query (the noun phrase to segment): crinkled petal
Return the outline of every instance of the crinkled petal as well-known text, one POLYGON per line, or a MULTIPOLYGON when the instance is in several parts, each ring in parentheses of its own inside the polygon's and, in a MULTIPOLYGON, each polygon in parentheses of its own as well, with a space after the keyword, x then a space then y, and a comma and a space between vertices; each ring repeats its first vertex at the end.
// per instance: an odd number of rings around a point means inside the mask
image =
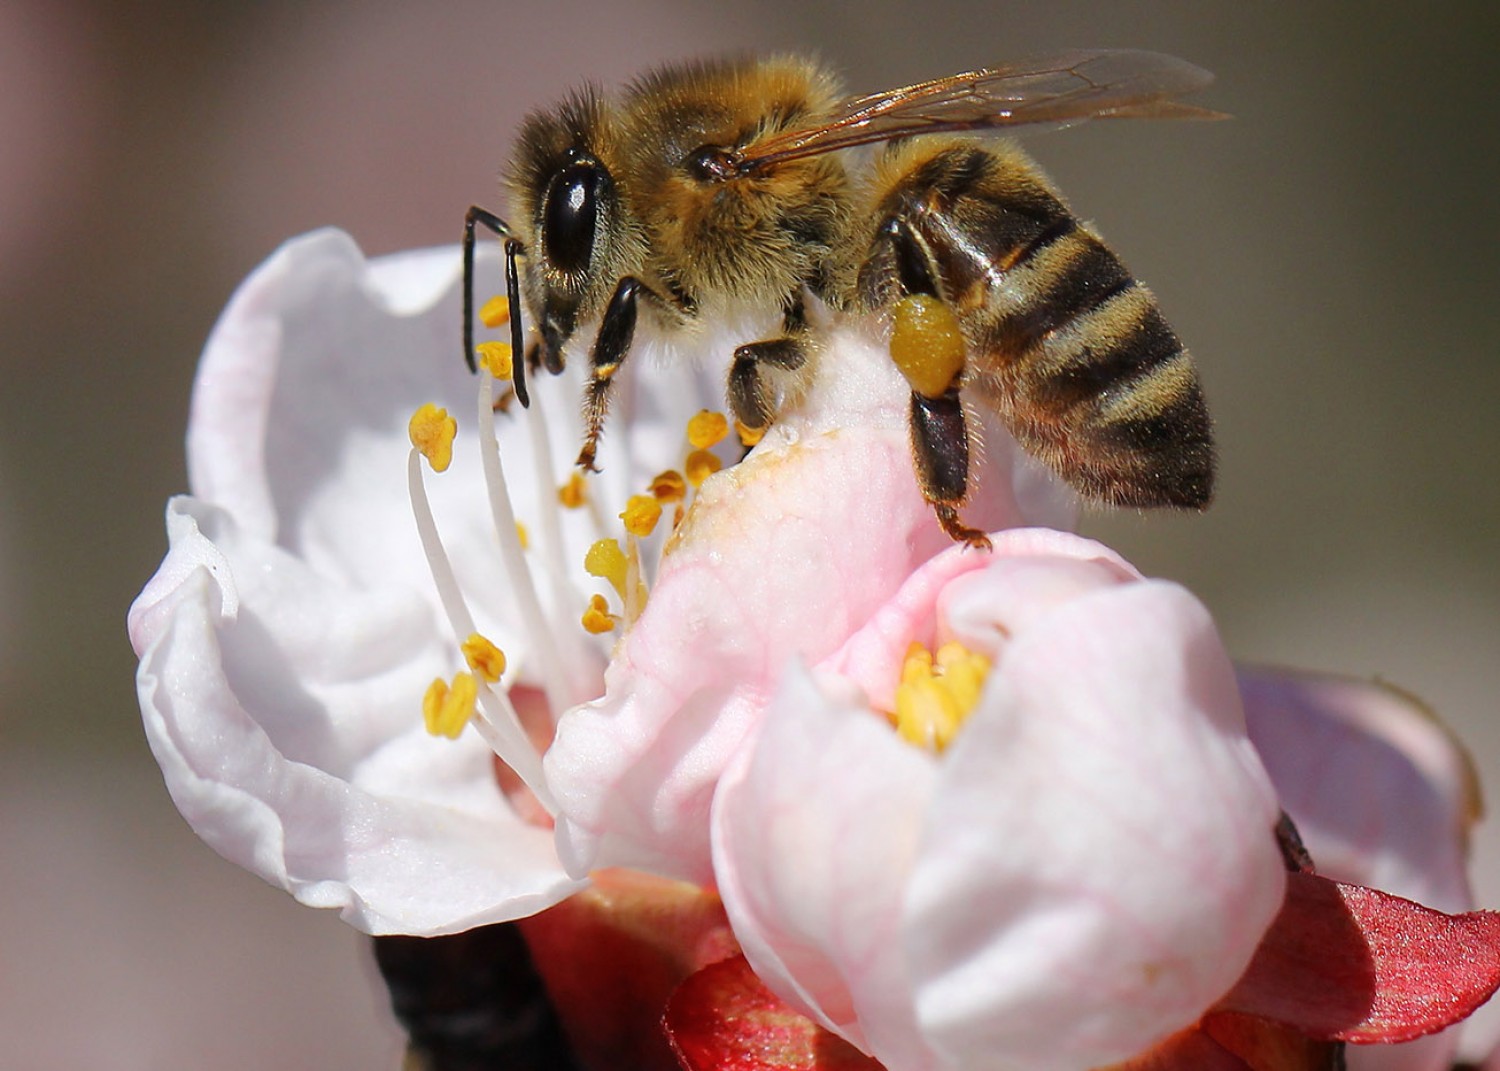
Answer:
POLYGON ((175 802, 196 832, 220 853, 313 906, 338 908, 348 922, 369 933, 437 934, 526 915, 562 898, 578 887, 561 871, 546 831, 527 825, 512 812, 498 790, 489 749, 472 733, 456 742, 429 738, 421 728, 420 699, 426 684, 447 663, 427 601, 397 592, 364 592, 319 576, 286 552, 240 530, 225 513, 186 498, 174 500, 167 515, 171 547, 161 569, 132 608, 129 629, 141 661, 138 688, 147 734, 175 802))
MULTIPOLYGON (((709 881, 708 810, 718 777, 777 689, 782 674, 794 658, 814 663, 838 648, 906 580, 916 566, 953 545, 938 527, 912 473, 906 421, 909 393, 879 339, 851 328, 835 331, 814 389, 742 463, 708 480, 665 556, 645 612, 616 651, 602 699, 566 714, 545 765, 562 812, 558 826, 561 853, 576 874, 600 865, 637 865, 698 882, 709 881)), ((998 430, 988 443, 971 521, 999 528, 1071 516, 1072 501, 998 430)))
MULTIPOLYGON (((1102 585, 1039 616, 1010 638, 976 710, 948 753, 909 890, 905 933, 922 1030, 950 1067, 1087 1068, 1122 1060, 1195 1020, 1239 976, 1280 905, 1285 875, 1270 831, 1278 813, 1275 793, 1246 740, 1233 672, 1204 607, 1176 584, 1149 582, 1102 585)), ((1001 565, 954 582, 951 600, 994 605, 1010 584, 1001 565)))

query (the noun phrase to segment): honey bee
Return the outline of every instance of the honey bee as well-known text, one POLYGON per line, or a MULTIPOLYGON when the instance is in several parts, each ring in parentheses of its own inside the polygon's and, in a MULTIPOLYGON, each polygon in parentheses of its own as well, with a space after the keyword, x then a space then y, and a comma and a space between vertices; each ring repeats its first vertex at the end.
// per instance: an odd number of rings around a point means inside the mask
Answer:
POLYGON ((612 102, 589 88, 525 120, 508 178, 516 225, 476 206, 465 217, 464 351, 472 368, 473 249, 476 224, 503 238, 516 362, 515 394, 526 405, 525 370, 561 371, 564 347, 580 325, 596 323, 584 404, 585 438, 576 464, 592 471, 615 376, 631 350, 641 313, 659 334, 688 334, 732 308, 760 309, 777 326, 734 347, 726 385, 729 408, 751 436, 775 420, 780 383, 805 365, 814 342, 807 312, 809 295, 837 310, 886 316, 892 324, 892 356, 911 385, 910 429, 914 466, 922 492, 950 537, 979 547, 988 541, 958 516, 968 492, 974 404, 993 410, 1025 448, 1090 499, 1119 506, 1203 508, 1212 495, 1214 460, 1210 423, 1195 367, 1152 297, 1017 146, 982 134, 1024 124, 1068 124, 1091 118, 1218 118, 1218 114, 1177 99, 1209 83, 1210 74, 1180 59, 1141 51, 1079 51, 1040 61, 973 71, 847 100, 827 70, 796 57, 667 66, 643 77, 612 102), (539 338, 523 352, 522 299, 539 338), (852 148, 878 144, 873 160, 846 161, 852 148))

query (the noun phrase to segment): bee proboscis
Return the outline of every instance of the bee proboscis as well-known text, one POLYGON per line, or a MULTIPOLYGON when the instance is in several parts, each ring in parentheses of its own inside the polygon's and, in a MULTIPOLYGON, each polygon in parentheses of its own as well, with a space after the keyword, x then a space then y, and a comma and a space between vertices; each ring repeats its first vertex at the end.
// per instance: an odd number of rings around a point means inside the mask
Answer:
POLYGON ((968 492, 972 434, 965 404, 992 408, 1020 443, 1090 499, 1116 505, 1204 507, 1212 495, 1214 460, 1210 424, 1196 370, 1153 298, 1015 145, 981 135, 1023 124, 1067 124, 1095 118, 1214 118, 1219 114, 1179 100, 1212 80, 1208 72, 1174 57, 1140 51, 1077 51, 1045 60, 973 71, 851 99, 842 98, 832 75, 811 61, 791 57, 685 64, 654 70, 611 101, 590 88, 526 119, 507 179, 514 201, 514 226, 476 205, 466 216, 464 349, 472 366, 473 246, 476 223, 504 238, 511 325, 518 399, 527 405, 526 370, 561 371, 564 347, 580 325, 597 322, 584 405, 586 432, 577 465, 593 470, 614 376, 631 351, 641 316, 662 332, 686 331, 731 307, 759 308, 777 315, 780 330, 734 345, 727 386, 728 407, 747 430, 763 429, 777 416, 776 382, 804 367, 812 342, 806 299, 891 318, 893 356, 912 386, 910 426, 914 466, 921 489, 949 536, 979 546, 987 540, 958 517, 968 492), (884 144, 863 168, 846 167, 845 150, 884 144), (523 306, 539 337, 524 350, 523 306), (934 347, 949 354, 934 365, 926 354, 934 347))

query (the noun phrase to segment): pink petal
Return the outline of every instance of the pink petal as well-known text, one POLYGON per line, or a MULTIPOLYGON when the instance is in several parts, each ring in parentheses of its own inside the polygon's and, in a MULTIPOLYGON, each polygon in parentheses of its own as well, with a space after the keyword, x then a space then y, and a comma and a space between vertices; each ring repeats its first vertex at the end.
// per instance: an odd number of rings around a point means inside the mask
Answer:
POLYGON ((901 946, 902 903, 938 765, 927 755, 901 742, 884 720, 834 679, 824 687, 800 668, 789 673, 755 741, 725 773, 714 808, 714 860, 720 893, 745 955, 763 980, 797 1009, 894 1067, 922 1067, 925 1049, 918 1034, 901 946))
POLYGON ((1476 777, 1466 754, 1433 715, 1408 695, 1386 685, 1347 678, 1240 667, 1239 678, 1250 733, 1287 809, 1309 846, 1320 873, 1402 895, 1446 911, 1462 911, 1472 904, 1466 874, 1467 834, 1480 809, 1476 777))
MULTIPOLYGON (((919 564, 952 547, 919 493, 911 465, 905 418, 908 391, 878 341, 845 332, 823 354, 823 376, 801 408, 787 415, 745 461, 707 481, 664 558, 646 610, 616 651, 602 699, 565 715, 545 766, 563 813, 558 825, 560 851, 575 874, 600 865, 636 865, 697 882, 709 881, 708 810, 719 775, 766 706, 793 658, 816 663, 867 621, 919 564)), ((1030 520, 1026 511, 1056 514, 1058 493, 1022 481, 1013 471, 1034 465, 1001 435, 989 443, 984 471, 990 493, 980 498, 972 519, 1007 526, 1030 520)))
MULTIPOLYGON (((1251 737, 1322 873, 1345 881, 1378 888, 1451 913, 1473 906, 1467 871, 1468 830, 1480 810, 1477 780, 1467 754, 1429 710, 1409 695, 1382 683, 1320 674, 1240 667, 1239 673, 1251 737)), ((1457 1029, 1400 1045, 1358 1049, 1349 1055, 1351 1067, 1364 1071, 1441 1071, 1452 1065, 1459 1040, 1457 1029)))
MULTIPOLYGON (((1274 794, 1245 738, 1232 670, 1205 609, 1183 589, 1163 581, 1104 585, 1039 615, 1011 637, 991 675, 985 697, 946 756, 908 896, 904 933, 923 1033, 953 1066, 1096 1066, 1123 1059, 1190 1023, 1238 978, 1282 900, 1283 871, 1270 832, 1278 811, 1274 794)), ((999 566, 955 581, 951 601, 989 600, 1015 583, 999 566)))

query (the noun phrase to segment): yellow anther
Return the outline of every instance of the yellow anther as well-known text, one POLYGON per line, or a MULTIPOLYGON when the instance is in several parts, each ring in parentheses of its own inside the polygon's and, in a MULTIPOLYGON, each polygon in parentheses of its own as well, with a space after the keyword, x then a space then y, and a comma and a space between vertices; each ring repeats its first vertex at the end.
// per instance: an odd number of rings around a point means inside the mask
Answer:
POLYGON ((444 472, 451 465, 453 441, 456 435, 457 423, 445 410, 431 403, 426 403, 416 410, 409 422, 409 437, 414 448, 425 457, 435 472, 444 472))
POLYGON ((728 421, 723 414, 705 409, 699 412, 689 420, 687 427, 687 437, 690 444, 697 450, 706 450, 717 444, 727 437, 729 429, 728 421))
POLYGON ((934 661, 932 653, 927 647, 917 642, 912 642, 909 646, 903 662, 901 678, 902 684, 929 678, 933 675, 933 665, 934 661))
POLYGON ((645 538, 653 532, 662 515, 662 507, 654 495, 634 495, 629 498, 626 508, 620 515, 627 532, 639 538, 645 538))
POLYGON ((529 549, 529 533, 523 522, 517 521, 515 527, 518 541, 522 550, 524 551, 529 549))
POLYGON ((915 392, 929 398, 939 397, 953 385, 963 370, 966 357, 966 348, 959 323, 951 309, 938 298, 928 295, 911 295, 896 302, 892 309, 891 358, 915 392))
POLYGON ((490 640, 476 632, 471 634, 461 645, 461 650, 468 665, 472 671, 487 682, 492 684, 499 681, 506 668, 506 658, 503 652, 490 640))
POLYGON ((915 643, 909 647, 902 666, 901 682, 897 687, 893 720, 900 737, 915 745, 940 752, 949 745, 979 700, 985 680, 991 667, 988 659, 955 641, 941 646, 935 657, 926 647, 915 643))
POLYGON ((483 367, 497 380, 508 381, 513 377, 513 351, 510 343, 498 341, 481 342, 475 346, 478 362, 483 367))
POLYGON ((903 739, 917 746, 940 752, 951 742, 963 720, 963 714, 952 694, 935 677, 899 685, 897 692, 897 730, 903 739))
POLYGON ((722 466, 722 462, 716 455, 705 449, 697 449, 688 455, 684 467, 687 481, 696 489, 710 476, 719 471, 722 466))
POLYGON ((504 295, 497 295, 484 302, 478 311, 478 318, 485 327, 493 329, 508 323, 510 319, 510 309, 509 302, 504 295))
POLYGON ((735 429, 742 445, 747 448, 757 445, 763 437, 767 429, 766 427, 754 428, 736 420, 735 429))
POLYGON ((594 542, 586 553, 584 561, 585 569, 590 575, 607 580, 623 600, 625 596, 627 569, 627 558, 617 539, 607 538, 594 542))
POLYGON ((477 697, 477 684, 472 674, 461 672, 455 675, 451 686, 440 678, 434 680, 425 693, 422 704, 425 728, 430 734, 456 740, 475 712, 477 697))
POLYGON ((601 634, 614 630, 619 619, 608 611, 608 604, 603 596, 596 594, 591 597, 589 605, 582 616, 581 621, 584 628, 592 634, 601 634))
POLYGON ((682 474, 674 470, 666 470, 652 479, 649 489, 652 495, 661 502, 680 502, 684 500, 686 495, 686 481, 682 474))
POLYGON ((991 667, 989 659, 955 641, 944 645, 936 653, 935 660, 945 687, 954 697, 960 709, 966 714, 977 705, 991 667))
POLYGON ((586 501, 586 486, 582 475, 575 470, 570 476, 566 484, 561 487, 558 492, 559 501, 565 508, 574 509, 582 507, 586 501))

